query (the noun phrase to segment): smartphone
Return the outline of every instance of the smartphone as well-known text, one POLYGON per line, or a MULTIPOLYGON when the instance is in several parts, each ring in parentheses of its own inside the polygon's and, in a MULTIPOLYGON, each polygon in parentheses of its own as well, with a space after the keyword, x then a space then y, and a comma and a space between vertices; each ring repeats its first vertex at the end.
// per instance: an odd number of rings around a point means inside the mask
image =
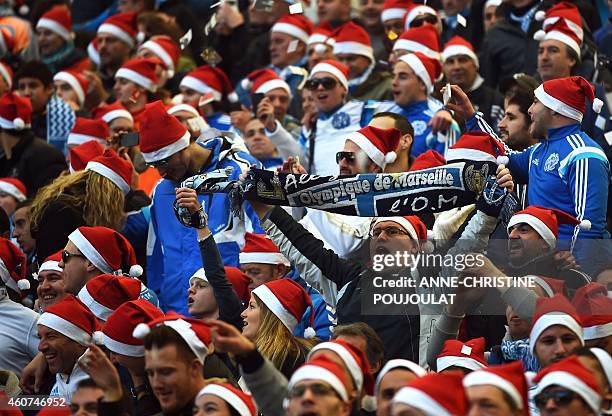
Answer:
POLYGON ((121 136, 120 141, 120 146, 123 147, 130 147, 137 146, 139 143, 139 132, 130 132, 121 136))
POLYGON ((265 98, 265 94, 263 93, 256 93, 252 95, 252 110, 255 114, 257 111, 257 109, 259 105, 263 98, 265 98))

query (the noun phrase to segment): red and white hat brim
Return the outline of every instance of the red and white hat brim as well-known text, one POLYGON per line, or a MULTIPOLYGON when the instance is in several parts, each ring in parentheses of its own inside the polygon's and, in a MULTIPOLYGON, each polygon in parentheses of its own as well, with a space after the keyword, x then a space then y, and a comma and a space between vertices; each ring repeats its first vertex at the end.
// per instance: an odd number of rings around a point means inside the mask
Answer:
POLYGON ((46 18, 41 18, 36 25, 36 29, 43 28, 47 29, 55 33, 61 37, 65 40, 68 41, 72 40, 72 33, 66 28, 54 20, 46 18))
POLYGON ((84 134, 80 134, 70 133, 68 136, 67 141, 67 145, 72 145, 76 146, 94 140, 101 144, 102 145, 107 145, 106 140, 93 136, 86 135, 84 134))
POLYGON ((337 42, 334 44, 333 51, 334 55, 345 54, 349 54, 358 55, 366 57, 372 61, 374 61, 373 49, 371 46, 359 43, 360 42, 345 41, 347 42, 337 42))
POLYGON ((157 57, 161 59, 164 64, 166 65, 169 77, 172 77, 174 74, 174 69, 175 71, 174 64, 172 58, 164 48, 154 41, 148 40, 138 48, 141 49, 147 49, 154 53, 157 57))
POLYGON ((200 116, 199 112, 192 106, 188 104, 176 104, 167 110, 167 114, 173 115, 177 113, 177 112, 184 111, 189 113, 197 117, 200 116))
POLYGON ((474 149, 464 148, 449 148, 446 153, 446 159, 449 164, 451 161, 462 160, 470 160, 484 162, 490 162, 497 163, 497 158, 490 154, 486 152, 474 149))
POLYGON ((402 19, 406 16, 407 10, 403 8, 390 8, 388 9, 384 9, 381 14, 381 20, 383 23, 386 22, 390 20, 398 19, 402 19))
POLYGON ((587 327, 583 327, 583 337, 585 341, 589 340, 593 340, 607 337, 612 335, 612 322, 609 323, 587 327))
MULTIPOLYGON (((400 389, 394 396, 392 403, 398 403, 405 404, 418 409, 425 413, 425 415, 448 416, 453 416, 446 408, 441 405, 432 397, 421 390, 413 387, 408 386, 400 389)), ((439 386, 440 388, 444 388, 444 386, 439 386)))
POLYGON ((157 161, 165 159, 182 150, 188 147, 190 143, 191 135, 189 131, 186 131, 181 138, 172 143, 157 150, 150 152, 142 152, 143 157, 146 163, 153 163, 157 161))
POLYGON ((554 385, 563 387, 580 395, 596 414, 600 411, 601 398, 600 394, 592 389, 585 383, 570 372, 562 371, 554 371, 545 375, 540 381, 535 389, 534 394, 538 394, 547 388, 554 385))
MULTIPOLYGON (((16 118, 15 120, 11 120, 5 119, 6 118, 0 116, 0 128, 6 129, 9 130, 20 130, 23 128, 17 128, 14 122, 16 120, 21 120, 20 118, 16 118)), ((30 128, 31 124, 27 123, 29 124, 24 124, 24 128, 30 128)))
POLYGON ((207 282, 209 282, 209 281, 206 275, 204 268, 200 268, 190 277, 189 282, 190 287, 195 279, 200 280, 207 282))
POLYGON ((258 296, 258 297, 283 324, 290 332, 293 332, 299 322, 284 306, 272 291, 265 285, 261 285, 253 290, 252 293, 258 296))
POLYGON ((427 371, 418 364, 408 360, 402 359, 392 359, 385 364, 380 371, 377 376, 374 392, 378 393, 379 388, 381 382, 385 375, 391 371, 398 369, 403 369, 408 370, 418 376, 416 377, 421 377, 427 374, 427 371))
POLYGON ((104 273, 108 274, 112 274, 114 270, 110 266, 103 257, 97 250, 81 232, 78 228, 67 237, 90 262, 98 269, 104 273))
POLYGON ((324 72, 328 73, 332 75, 343 85, 345 89, 348 89, 348 80, 344 73, 333 65, 324 62, 322 63, 318 63, 311 71, 309 79, 312 79, 313 75, 317 73, 324 72))
POLYGON ((307 45, 309 38, 309 34, 297 26, 287 23, 280 22, 282 23, 275 23, 271 28, 270 32, 277 32, 286 34, 295 38, 301 41, 307 45))
POLYGON ((59 261, 49 260, 44 262, 43 262, 38 271, 38 275, 43 272, 48 271, 50 271, 63 272, 63 268, 59 267, 59 261))
POLYGON ((239 255, 239 263, 242 264, 258 263, 275 265, 280 263, 286 266, 290 266, 290 262, 282 253, 266 252, 241 252, 239 255))
POLYGON ((438 357, 436 361, 436 368, 438 373, 452 366, 455 366, 472 370, 477 370, 487 367, 479 361, 468 357, 450 356, 444 356, 442 357, 438 357))
POLYGON ((380 149, 377 148, 366 136, 359 132, 353 132, 344 139, 346 140, 350 140, 361 148, 368 156, 377 165, 382 168, 384 168, 386 164, 385 161, 385 156, 380 149))
POLYGON ((168 320, 163 322, 163 324, 171 328, 180 335, 195 355, 198 360, 203 364, 205 361, 206 356, 208 352, 208 348, 192 328, 190 324, 182 319, 178 319, 174 320, 168 320))
POLYGON ((507 228, 508 232, 512 229, 515 225, 523 223, 527 224, 533 228, 542 238, 548 245, 552 247, 556 245, 556 241, 557 239, 554 234, 546 224, 541 220, 538 217, 525 213, 513 215, 509 220, 507 228))
POLYGON ((2 259, 0 259, 0 277, 7 287, 8 287, 18 293, 20 293, 20 290, 16 281, 13 279, 8 270, 2 259))
POLYGON ((76 342, 86 347, 91 341, 92 337, 89 333, 78 326, 56 314, 44 312, 40 317, 36 325, 42 325, 54 330, 62 334, 76 342))
MULTIPOLYGON (((400 57, 399 59, 403 62, 409 65, 411 69, 415 72, 415 74, 425 85, 427 89, 428 94, 431 94, 433 91, 433 81, 425 67, 421 61, 416 55, 412 54, 408 54, 400 57)), ((448 151, 453 150, 452 148, 448 151)))
POLYGON ((77 296, 88 308, 97 318, 103 321, 107 321, 110 316, 114 311, 106 306, 98 302, 91 294, 88 290, 86 285, 82 287, 77 296))
POLYGON ((393 50, 404 50, 410 52, 420 52, 431 58, 436 59, 440 59, 440 53, 418 42, 413 41, 408 39, 398 39, 393 46, 393 50))
POLYGON ((320 380, 329 384, 339 395, 344 402, 348 401, 348 395, 346 387, 338 377, 330 371, 322 367, 306 364, 295 371, 291 377, 288 387, 289 389, 298 383, 305 380, 320 380))
POLYGON ((448 47, 443 50, 442 55, 443 61, 445 61, 451 57, 462 55, 467 56, 474 61, 476 67, 479 67, 479 61, 477 56, 474 51, 467 47, 463 45, 453 45, 448 47))
POLYGON ((101 117, 103 121, 109 124, 113 121, 118 118, 125 118, 131 121, 132 122, 134 121, 133 117, 129 111, 122 109, 115 109, 117 110, 113 110, 106 113, 101 117))
POLYGON ((405 25, 405 29, 410 29, 410 23, 416 18, 421 15, 425 14, 432 15, 437 17, 438 16, 435 10, 428 6, 424 5, 421 5, 414 7, 410 10, 406 16, 405 25))
POLYGON ((120 354, 132 357, 144 357, 144 345, 134 345, 121 342, 114 339, 110 337, 105 333, 103 333, 104 346, 112 352, 118 354, 120 354))
POLYGON ((272 79, 272 80, 265 82, 258 87, 255 93, 259 93, 266 94, 271 91, 275 89, 282 89, 288 93, 291 97, 291 90, 289 86, 286 82, 281 79, 272 79))
POLYGON ((372 227, 382 222, 390 221, 398 224, 404 228, 411 238, 415 240, 419 240, 416 230, 412 224, 409 221, 402 217, 379 217, 373 222, 372 227))
POLYGON ((253 416, 249 408, 245 402, 236 394, 230 390, 220 385, 216 384, 207 384, 198 394, 198 398, 203 395, 208 394, 213 395, 220 398, 227 403, 234 409, 235 409, 240 416, 253 416))
POLYGON ((552 312, 541 316, 533 325, 530 334, 529 344, 531 353, 533 354, 535 350, 535 345, 538 339, 545 330, 552 326, 557 325, 565 326, 577 335, 582 345, 584 346, 583 329, 577 321, 571 316, 566 313, 560 312, 552 312))
POLYGON ((133 82, 151 92, 155 92, 156 86, 153 80, 131 69, 123 67, 118 70, 115 75, 115 78, 123 78, 133 82))
POLYGON ((26 195, 17 187, 14 185, 8 182, 2 181, 0 181, 0 191, 1 191, 10 195, 14 197, 19 202, 23 201, 27 199, 26 195))
POLYGON ((550 30, 552 31, 546 33, 543 40, 554 40, 559 41, 565 44, 571 48, 577 55, 577 56, 581 56, 581 51, 579 43, 577 43, 575 39, 562 32, 554 30, 550 30))
POLYGON ((213 95, 215 101, 222 101, 222 96, 221 92, 212 88, 202 81, 195 77, 191 76, 185 76, 181 81, 179 86, 189 88, 201 94, 205 94, 210 93, 213 95))
POLYGON ((333 342, 322 342, 322 343, 315 345, 311 350, 307 358, 310 358, 314 352, 322 350, 330 350, 336 353, 342 360, 349 371, 356 387, 359 392, 363 386, 363 372, 358 363, 347 349, 341 345, 333 342))
POLYGON ((583 113, 568 105, 559 100, 545 91, 543 85, 545 84, 542 84, 534 90, 534 94, 543 105, 552 110, 566 117, 570 118, 579 122, 581 122, 583 118, 583 113))
POLYGON ((518 409, 523 409, 527 404, 523 402, 523 397, 516 387, 510 382, 497 374, 487 371, 474 371, 464 376, 463 383, 464 387, 469 387, 485 385, 491 385, 500 389, 509 395, 518 409))
POLYGON ((95 172, 105 177, 115 184, 124 194, 128 194, 131 188, 129 184, 116 172, 112 169, 103 164, 94 161, 90 161, 87 165, 85 170, 95 172))
POLYGON ((103 23, 98 29, 97 34, 106 33, 110 34, 118 38, 122 41, 127 44, 131 47, 135 47, 135 41, 133 37, 127 32, 118 26, 111 23, 103 23))
POLYGON ((310 46, 314 44, 325 44, 330 47, 331 47, 335 44, 335 40, 332 38, 321 33, 313 33, 308 39, 307 45, 310 46))

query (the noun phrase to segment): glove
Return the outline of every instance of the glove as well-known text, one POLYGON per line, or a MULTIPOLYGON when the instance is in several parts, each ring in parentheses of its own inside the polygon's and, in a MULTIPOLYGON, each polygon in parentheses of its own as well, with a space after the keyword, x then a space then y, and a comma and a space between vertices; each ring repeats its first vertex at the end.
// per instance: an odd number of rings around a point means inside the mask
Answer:
POLYGON ((187 209, 179 206, 177 201, 175 200, 173 204, 174 211, 177 218, 179 222, 185 226, 198 229, 202 229, 206 227, 208 223, 208 215, 204 211, 202 206, 200 206, 199 210, 193 213, 192 213, 187 209))

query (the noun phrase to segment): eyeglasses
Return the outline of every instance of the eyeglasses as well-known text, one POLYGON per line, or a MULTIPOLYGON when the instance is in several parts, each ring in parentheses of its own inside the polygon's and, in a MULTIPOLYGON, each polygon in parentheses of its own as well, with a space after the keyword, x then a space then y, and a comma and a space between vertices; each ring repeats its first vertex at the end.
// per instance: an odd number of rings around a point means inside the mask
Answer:
POLYGON ((63 264, 64 263, 65 265, 71 257, 78 257, 85 258, 85 256, 81 254, 75 253, 69 253, 68 251, 64 250, 63 250, 61 255, 63 264))
POLYGON ((397 238, 404 235, 409 237, 409 235, 405 230, 395 227, 379 227, 371 230, 370 236, 373 238, 379 238, 383 231, 384 231, 389 238, 397 238))
POLYGON ((572 391, 566 390, 554 390, 556 391, 544 392, 539 394, 534 397, 534 402, 538 408, 544 408, 550 399, 553 400, 555 405, 561 407, 565 407, 569 405, 576 397, 576 393, 572 391))
POLYGON ((169 160, 171 156, 170 157, 157 161, 148 163, 147 165, 152 168, 157 168, 162 167, 168 164, 169 160))
POLYGON ((336 393, 334 389, 330 386, 326 384, 320 383, 314 383, 309 385, 303 384, 295 386, 289 391, 288 395, 289 399, 293 399, 302 397, 307 390, 311 391, 313 395, 318 396, 325 396, 336 393))
POLYGON ((356 156, 354 152, 347 152, 341 151, 336 153, 336 163, 339 164, 344 158, 350 164, 351 164, 355 163, 356 157, 356 156))
POLYGON ((425 15, 419 16, 420 17, 414 19, 410 24, 410 28, 419 27, 426 23, 428 23, 434 25, 438 22, 438 20, 437 16, 432 15, 428 14, 423 14, 425 15))
POLYGON ((337 80, 333 78, 329 77, 324 77, 320 78, 317 78, 306 81, 305 86, 306 89, 312 91, 316 90, 320 85, 326 90, 330 90, 334 88, 337 84, 337 80))

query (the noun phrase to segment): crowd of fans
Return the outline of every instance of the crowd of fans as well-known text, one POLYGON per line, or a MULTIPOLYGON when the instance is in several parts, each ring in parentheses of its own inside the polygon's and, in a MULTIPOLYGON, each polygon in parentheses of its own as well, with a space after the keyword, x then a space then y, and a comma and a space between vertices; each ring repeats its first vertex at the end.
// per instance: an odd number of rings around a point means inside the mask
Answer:
POLYGON ((0 0, 0 415, 102 415, 427 416, 612 415, 612 266, 610 182, 612 123, 607 95, 612 91, 612 16, 605 1, 565 0, 318 0, 314 3, 291 0, 98 0, 0 0), (308 203, 291 196, 280 175, 301 191, 322 178, 363 182, 362 195, 308 203), (423 169, 422 183, 384 210, 367 183, 386 183, 423 169), (416 295, 422 302, 400 302, 399 308, 372 308, 368 301, 377 280, 388 295, 416 295), (428 255, 479 259, 471 264, 423 264, 419 260, 428 255), (275 190, 245 185, 269 171, 275 190), (437 178, 452 182, 451 168, 463 172, 449 195, 437 178), (416 209, 417 202, 434 200, 452 209, 416 209), (421 284, 434 278, 456 285, 421 284), (381 262, 381 258, 403 258, 413 262, 381 262), (358 215, 345 215, 351 203, 358 215), (425 302, 438 296, 451 302, 425 302))

